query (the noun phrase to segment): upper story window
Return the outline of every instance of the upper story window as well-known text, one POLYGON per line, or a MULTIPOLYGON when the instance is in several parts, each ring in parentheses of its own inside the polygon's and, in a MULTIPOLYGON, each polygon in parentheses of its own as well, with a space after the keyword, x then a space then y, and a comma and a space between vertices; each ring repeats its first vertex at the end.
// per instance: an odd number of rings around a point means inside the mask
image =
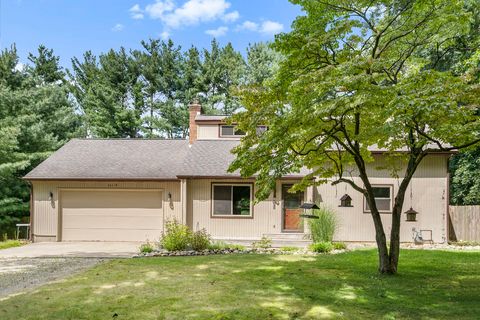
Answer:
POLYGON ((240 137, 245 136, 245 132, 242 131, 236 128, 236 126, 232 125, 221 125, 220 128, 220 137, 240 137))
POLYGON ((261 126, 257 126, 256 131, 257 135, 259 136, 268 130, 268 127, 264 125, 259 125, 261 126))
MULTIPOLYGON (((239 129, 237 129, 237 127, 233 125, 220 125, 220 137, 240 137, 245 136, 245 132, 239 129)), ((260 125, 262 126, 257 126, 257 127, 256 131, 257 135, 261 135, 263 133, 268 130, 268 127, 264 125, 260 125)))
MULTIPOLYGON (((393 186, 372 186, 376 205, 379 212, 386 213, 390 213, 392 210, 392 202, 393 198, 392 196, 393 190, 393 186)), ((365 197, 364 202, 364 212, 371 212, 367 201, 365 197)))

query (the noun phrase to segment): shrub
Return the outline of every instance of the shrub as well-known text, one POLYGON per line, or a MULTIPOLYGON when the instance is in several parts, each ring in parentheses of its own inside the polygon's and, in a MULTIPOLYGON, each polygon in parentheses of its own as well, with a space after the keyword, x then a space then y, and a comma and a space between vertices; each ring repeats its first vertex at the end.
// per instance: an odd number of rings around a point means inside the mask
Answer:
POLYGON ((321 253, 327 253, 332 251, 333 249, 333 244, 330 242, 318 242, 310 245, 310 250, 314 252, 321 253))
POLYGON ((216 241, 209 244, 208 249, 213 250, 219 250, 226 249, 228 245, 225 242, 221 241, 216 241))
POLYGON ((154 251, 154 249, 153 245, 149 242, 148 241, 145 243, 141 244, 139 249, 140 253, 150 253, 154 251))
POLYGON ((295 247, 291 247, 287 246, 285 247, 281 247, 280 250, 286 252, 294 252, 299 250, 299 248, 295 247))
POLYGON ((199 251, 207 249, 210 246, 211 242, 211 238, 209 234, 207 233, 205 229, 203 229, 195 232, 191 234, 191 239, 190 244, 193 250, 199 251))
POLYGON ((246 250, 246 247, 242 245, 238 244, 229 244, 227 245, 229 249, 233 250, 244 251, 246 250))
POLYGON ((313 210, 313 215, 318 216, 318 219, 308 219, 308 223, 311 233, 311 238, 314 243, 323 242, 332 242, 333 238, 335 232, 338 227, 338 221, 334 211, 326 207, 323 206, 319 209, 313 210))
POLYGON ((162 237, 161 242, 162 247, 169 251, 178 251, 185 250, 188 246, 190 244, 192 231, 188 227, 180 223, 179 224, 176 220, 166 221, 165 231, 162 237))
POLYGON ((263 236, 260 240, 252 243, 252 248, 260 248, 265 249, 270 248, 272 244, 272 240, 265 236, 263 236))
POLYGON ((343 242, 334 242, 333 244, 333 248, 336 250, 346 250, 347 248, 346 244, 343 242))

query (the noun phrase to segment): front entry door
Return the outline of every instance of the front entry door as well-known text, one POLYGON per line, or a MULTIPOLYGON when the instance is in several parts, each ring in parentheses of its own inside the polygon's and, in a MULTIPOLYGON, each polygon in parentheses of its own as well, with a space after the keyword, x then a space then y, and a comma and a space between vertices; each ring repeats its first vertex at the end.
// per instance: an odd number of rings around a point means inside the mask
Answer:
POLYGON ((303 232, 303 227, 300 215, 302 213, 302 209, 299 208, 302 203, 304 199, 304 194, 301 190, 295 193, 289 193, 288 190, 293 186, 290 184, 282 185, 283 213, 283 231, 292 232, 303 232))

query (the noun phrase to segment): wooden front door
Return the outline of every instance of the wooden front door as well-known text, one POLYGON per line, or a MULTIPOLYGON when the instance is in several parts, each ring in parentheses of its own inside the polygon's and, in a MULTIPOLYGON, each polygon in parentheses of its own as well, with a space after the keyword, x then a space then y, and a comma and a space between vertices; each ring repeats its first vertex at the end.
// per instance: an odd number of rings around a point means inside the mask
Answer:
POLYGON ((282 185, 283 213, 283 231, 303 232, 303 227, 300 215, 303 210, 298 207, 303 203, 304 197, 304 193, 300 191, 295 193, 289 193, 288 191, 292 185, 290 184, 282 185))

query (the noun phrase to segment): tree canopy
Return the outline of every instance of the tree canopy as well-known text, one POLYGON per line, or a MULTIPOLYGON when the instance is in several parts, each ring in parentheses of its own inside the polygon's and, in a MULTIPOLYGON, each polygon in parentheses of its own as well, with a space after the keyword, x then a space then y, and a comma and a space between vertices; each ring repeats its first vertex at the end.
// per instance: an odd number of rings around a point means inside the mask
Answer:
MULTIPOLYGON (((239 169, 243 176, 257 175, 258 198, 268 197, 276 179, 287 173, 296 172, 302 167, 310 168, 313 172, 293 188, 297 190, 316 183, 347 183, 366 197, 374 223, 379 254, 379 271, 392 274, 397 271, 399 252, 399 230, 405 191, 419 164, 429 154, 471 148, 480 141, 480 122, 478 118, 479 83, 465 71, 454 72, 449 68, 439 68, 435 58, 445 59, 436 53, 447 51, 461 39, 469 35, 472 24, 472 12, 465 7, 465 1, 369 1, 361 0, 353 1, 335 0, 325 1, 291 0, 301 6, 305 13, 294 21, 291 32, 277 35, 274 46, 284 57, 274 79, 265 86, 252 85, 238 91, 246 111, 233 117, 239 124, 239 128, 247 133, 240 146, 235 149, 236 159, 229 170, 239 169), (389 249, 383 225, 375 201, 366 165, 374 161, 370 148, 381 148, 404 164, 401 172, 392 166, 392 175, 400 177, 400 184, 394 203, 389 249), (269 130, 260 136, 255 133, 257 124, 267 124, 269 130), (359 181, 350 177, 352 167, 359 181)), ((478 48, 474 48, 472 57, 478 55, 478 48)))

